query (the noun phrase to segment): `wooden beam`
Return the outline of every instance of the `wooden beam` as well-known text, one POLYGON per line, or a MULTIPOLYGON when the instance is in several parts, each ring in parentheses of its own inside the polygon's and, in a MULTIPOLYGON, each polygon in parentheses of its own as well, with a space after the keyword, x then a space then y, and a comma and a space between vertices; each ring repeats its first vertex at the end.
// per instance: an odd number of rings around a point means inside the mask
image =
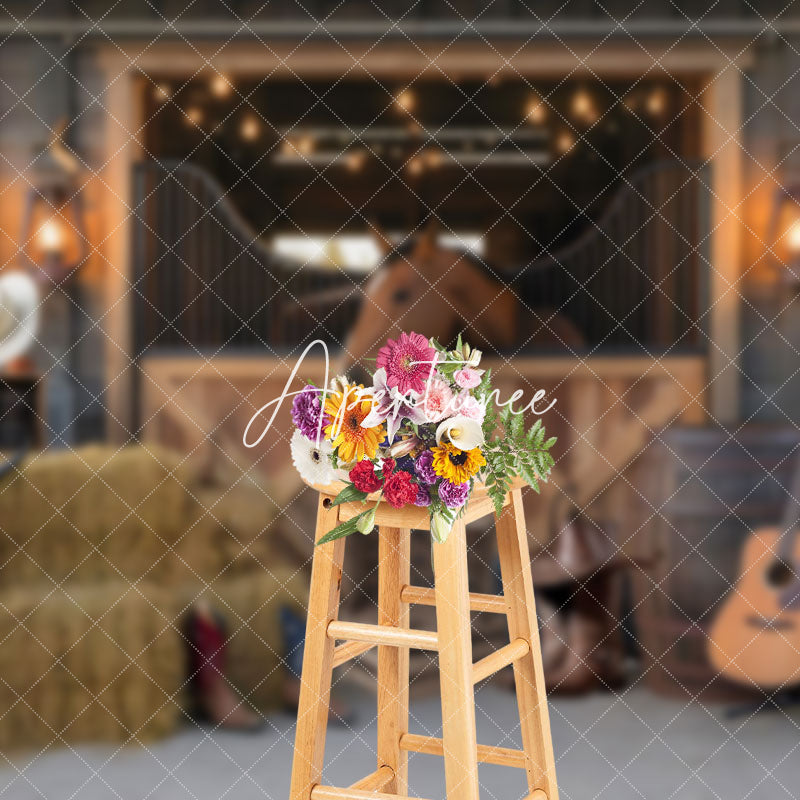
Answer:
POLYGON ((704 140, 705 156, 713 160, 712 184, 709 295, 709 334, 711 341, 708 351, 709 409, 717 421, 723 424, 734 422, 739 417, 741 375, 738 369, 741 324, 740 315, 743 288, 740 282, 742 265, 742 192, 744 156, 741 145, 741 129, 743 114, 743 77, 734 65, 728 65, 710 79, 705 91, 704 140))

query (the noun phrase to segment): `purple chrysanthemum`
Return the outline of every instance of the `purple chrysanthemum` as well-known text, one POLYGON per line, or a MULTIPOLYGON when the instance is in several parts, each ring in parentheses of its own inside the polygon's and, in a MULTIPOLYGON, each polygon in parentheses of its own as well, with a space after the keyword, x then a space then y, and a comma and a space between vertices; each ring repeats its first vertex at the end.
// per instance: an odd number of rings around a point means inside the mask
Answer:
POLYGON ((291 413, 292 419, 296 427, 310 440, 316 440, 319 431, 324 429, 326 425, 330 423, 330 417, 322 412, 321 399, 321 391, 314 386, 308 385, 294 397, 291 413), (324 417, 320 427, 320 416, 324 417))
POLYGON ((423 451, 416 459, 414 465, 414 469, 419 479, 424 483, 428 485, 434 484, 438 478, 433 469, 433 452, 429 449, 423 451))
POLYGON ((438 488, 438 495, 448 508, 458 508, 464 505, 468 497, 470 490, 470 485, 468 482, 460 483, 452 483, 446 480, 442 480, 438 488))
POLYGON ((427 507, 431 505, 431 498, 428 490, 425 486, 418 484, 417 489, 417 496, 413 504, 420 507, 427 507))

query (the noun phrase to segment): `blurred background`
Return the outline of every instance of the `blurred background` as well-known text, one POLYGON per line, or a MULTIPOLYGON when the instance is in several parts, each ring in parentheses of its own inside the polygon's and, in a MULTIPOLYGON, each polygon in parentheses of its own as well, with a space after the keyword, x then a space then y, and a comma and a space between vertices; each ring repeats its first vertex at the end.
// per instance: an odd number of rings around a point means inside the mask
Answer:
MULTIPOLYGON (((342 1, 280 0, 6 0, 0 7, 0 744, 0 798, 287 798, 316 500, 290 467, 288 407, 256 449, 241 446, 246 421, 281 392, 299 355, 314 338, 327 341, 336 370, 358 376, 385 338, 405 329, 454 340, 458 332, 483 351, 504 397, 541 388, 558 401, 544 421, 558 440, 553 480, 525 500, 562 798, 797 798, 800 794, 800 536, 800 359, 800 6, 793 0, 342 1)), ((326 776, 343 786, 375 769, 374 650, 336 672, 326 776)), ((479 741, 518 747, 519 722, 508 669, 477 687, 479 741)), ((374 619, 376 536, 349 545, 342 616, 374 619)), ((412 659, 411 730, 440 736, 436 663, 412 659)), ((470 530, 471 574, 476 591, 499 591, 493 538, 470 530)), ((411 756, 412 794, 443 797, 442 763, 433 755, 411 756)), ((487 765, 480 773, 485 797, 522 798, 525 775, 487 765)), ((476 658, 508 642, 496 616, 474 617, 476 658)), ((293 390, 325 374, 318 350, 305 360, 293 390)), ((426 536, 415 538, 417 583, 431 579, 426 536)))

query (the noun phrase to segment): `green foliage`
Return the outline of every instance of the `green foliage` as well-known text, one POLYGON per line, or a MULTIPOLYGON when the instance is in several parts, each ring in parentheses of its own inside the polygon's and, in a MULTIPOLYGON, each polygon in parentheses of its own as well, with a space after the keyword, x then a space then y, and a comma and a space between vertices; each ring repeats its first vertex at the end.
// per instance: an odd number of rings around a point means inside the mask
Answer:
POLYGON ((357 516, 345 522, 341 523, 334 528, 319 539, 316 544, 319 545, 350 535, 358 530, 358 524, 361 519, 367 515, 374 513, 374 509, 370 508, 357 516))
POLYGON ((346 502, 363 501, 367 498, 368 494, 357 489, 354 484, 351 483, 344 487, 332 502, 331 505, 336 506, 346 502))
POLYGON ((509 405, 503 407, 499 414, 494 407, 489 405, 483 425, 485 444, 482 450, 487 463, 485 470, 485 483, 497 513, 501 513, 504 499, 515 476, 519 476, 539 493, 539 482, 547 480, 554 464, 550 451, 556 441, 556 436, 545 440, 546 432, 540 417, 526 432, 522 414, 513 414, 509 405))

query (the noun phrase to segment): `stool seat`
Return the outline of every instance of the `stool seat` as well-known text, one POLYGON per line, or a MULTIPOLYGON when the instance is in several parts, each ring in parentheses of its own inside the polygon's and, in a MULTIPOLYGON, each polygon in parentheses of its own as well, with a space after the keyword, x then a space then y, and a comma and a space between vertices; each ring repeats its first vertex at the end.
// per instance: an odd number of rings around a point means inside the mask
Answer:
MULTIPOLYGON (((380 503, 376 511, 375 525, 394 525, 419 530, 430 530, 430 522, 428 509, 423 507, 407 506, 401 509, 395 509, 381 497, 380 492, 373 492, 363 501, 343 503, 339 507, 339 522, 344 522, 363 512, 368 505, 375 504, 380 498, 380 503)), ((493 511, 494 506, 484 483, 476 481, 473 486, 463 518, 464 522, 468 523, 484 517, 493 511)), ((329 499, 337 496, 348 484, 338 481, 324 485, 312 484, 306 481, 307 485, 329 499)), ((508 504, 511 491, 528 485, 520 478, 514 477, 504 504, 508 504)))
MULTIPOLYGON (((521 491, 524 482, 516 479, 506 496, 499 517, 483 483, 474 486, 467 509, 456 520, 446 541, 433 543, 434 588, 411 585, 410 550, 411 529, 429 529, 428 509, 412 506, 396 509, 382 500, 375 511, 378 530, 378 624, 351 622, 337 618, 346 536, 317 546, 314 552, 290 794, 289 800, 408 800, 408 752, 442 755, 448 800, 479 800, 478 762, 525 769, 530 800, 558 800, 558 793, 521 491), (333 670, 377 646, 378 741, 376 771, 345 788, 324 785, 321 777, 333 670), (521 750, 477 744, 473 686, 508 665, 513 667, 523 746, 521 750), (410 734, 408 728, 409 650, 415 648, 438 654, 442 709, 441 738, 410 734), (494 514, 503 589, 503 595, 472 594, 468 589, 466 523, 494 514), (471 610, 506 615, 510 642, 475 663, 472 656, 471 610), (411 604, 436 606, 437 631, 414 629, 408 624, 411 604)), ((332 503, 345 484, 312 486, 319 494, 315 542, 338 525, 365 511, 364 502, 332 503)), ((380 498, 377 492, 366 499, 373 504, 380 498)))

